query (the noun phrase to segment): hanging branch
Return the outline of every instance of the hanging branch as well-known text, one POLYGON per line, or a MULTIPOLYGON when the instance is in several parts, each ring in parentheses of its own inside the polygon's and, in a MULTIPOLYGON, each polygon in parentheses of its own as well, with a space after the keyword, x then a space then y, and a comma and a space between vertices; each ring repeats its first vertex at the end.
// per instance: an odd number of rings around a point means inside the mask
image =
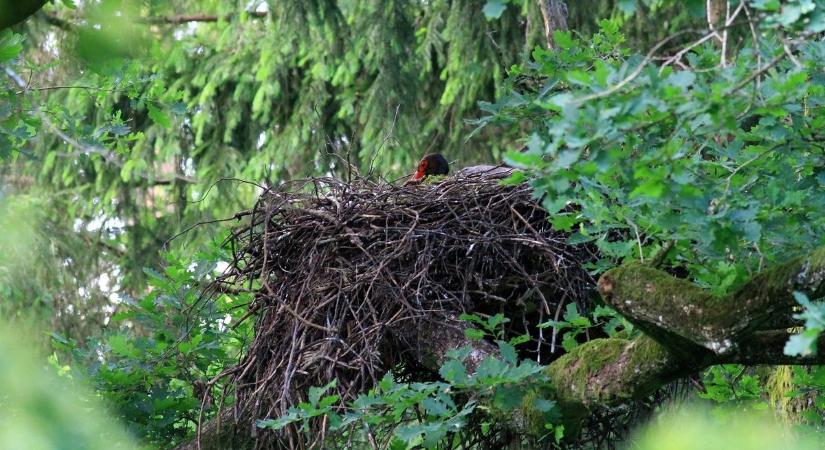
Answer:
MULTIPOLYGON (((149 24, 165 24, 178 25, 193 22, 207 22, 230 21, 237 17, 237 15, 233 14, 221 16, 209 14, 185 14, 183 15, 152 17, 141 19, 141 22, 149 24)), ((268 12, 264 11, 246 11, 243 14, 250 18, 264 18, 268 16, 268 12)))
MULTIPOLYGON (((195 14, 185 14, 170 16, 146 17, 137 19, 138 23, 153 25, 180 25, 188 23, 214 23, 220 21, 229 22, 237 18, 239 14, 220 15, 200 13, 195 14)), ((65 31, 69 30, 76 25, 67 20, 52 14, 44 14, 46 22, 65 31)), ((242 14, 249 18, 256 19, 262 19, 268 17, 269 13, 265 11, 245 11, 242 14)))
POLYGON ((48 0, 0 0, 0 30, 13 26, 25 20, 30 16, 38 11, 46 4, 48 0))

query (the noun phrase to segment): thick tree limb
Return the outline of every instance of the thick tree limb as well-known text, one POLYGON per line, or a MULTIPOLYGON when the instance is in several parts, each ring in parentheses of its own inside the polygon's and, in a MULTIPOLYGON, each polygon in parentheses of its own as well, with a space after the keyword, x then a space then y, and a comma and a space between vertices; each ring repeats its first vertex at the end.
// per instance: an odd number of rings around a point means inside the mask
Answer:
POLYGON ((626 265, 612 270, 603 275, 599 281, 599 288, 606 302, 648 334, 676 352, 679 347, 694 346, 706 348, 720 357, 732 357, 754 332, 780 329, 795 325, 791 310, 796 304, 793 295, 794 291, 804 292, 812 298, 821 297, 825 292, 825 247, 807 256, 795 259, 783 265, 761 273, 736 292, 726 296, 716 296, 686 281, 675 278, 664 272, 637 264, 626 265))
POLYGON ((0 31, 23 21, 43 7, 48 0, 0 0, 0 31))
POLYGON ((671 381, 695 372, 695 365, 687 364, 650 337, 644 336, 631 340, 612 338, 594 340, 582 345, 550 364, 547 370, 566 421, 569 423, 577 421, 585 416, 589 410, 602 406, 611 406, 630 400, 644 398, 671 381))
MULTIPOLYGON (((607 271, 599 281, 598 286, 604 300, 645 333, 633 339, 598 339, 587 342, 550 364, 546 370, 566 421, 574 426, 593 409, 646 397, 664 385, 714 364, 729 363, 752 364, 824 364, 825 356, 789 357, 782 351, 790 333, 788 327, 799 325, 793 318, 794 291, 805 292, 811 299, 825 295, 825 246, 808 255, 795 259, 758 275, 737 291, 727 296, 715 296, 691 283, 645 265, 629 264, 607 271)), ((413 356, 435 368, 446 359, 446 352, 469 344, 459 322, 451 326, 431 324, 410 331, 403 339, 429 343, 423 346, 410 345, 413 356)), ((470 372, 483 357, 496 354, 495 348, 488 344, 470 343, 476 346, 476 356, 468 364, 470 372)), ((225 440, 228 434, 211 424, 202 431, 210 439, 225 440)), ((514 416, 513 421, 529 416, 529 410, 514 416)), ((818 343, 825 346, 825 336, 818 343)))
POLYGON ((800 325, 793 319, 794 291, 803 292, 813 299, 825 295, 825 246, 806 256, 798 258, 760 274, 734 293, 726 296, 715 296, 691 283, 645 265, 631 264, 612 269, 602 276, 598 284, 604 300, 646 334, 633 340, 601 339, 588 342, 551 364, 547 369, 565 412, 575 418, 597 405, 614 405, 629 399, 642 398, 669 382, 712 365, 724 363, 759 364, 825 364, 825 354, 791 358, 782 352, 790 334, 788 328, 800 325))

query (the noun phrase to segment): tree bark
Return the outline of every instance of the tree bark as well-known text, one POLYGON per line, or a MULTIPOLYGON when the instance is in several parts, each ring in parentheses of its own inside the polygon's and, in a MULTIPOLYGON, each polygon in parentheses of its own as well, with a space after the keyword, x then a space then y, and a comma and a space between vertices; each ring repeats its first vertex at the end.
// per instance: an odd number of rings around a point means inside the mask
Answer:
POLYGON ((650 267, 639 264, 628 264, 608 271, 599 280, 598 287, 603 299, 645 334, 632 340, 599 339, 588 342, 551 364, 548 369, 558 390, 559 400, 573 409, 589 409, 596 405, 613 405, 628 399, 642 398, 657 388, 677 378, 703 369, 711 365, 726 363, 755 364, 825 364, 825 354, 794 358, 783 353, 784 346, 791 334, 789 328, 800 325, 793 317, 794 291, 803 292, 813 299, 825 295, 825 246, 806 256, 798 258, 760 274, 734 293, 724 296, 715 296, 691 283, 650 267))
MULTIPOLYGON (((666 384, 715 364, 736 363, 748 365, 763 364, 825 364, 825 353, 793 358, 784 354, 783 349, 791 333, 789 329, 800 324, 793 317, 794 291, 802 292, 812 298, 825 296, 825 246, 806 256, 800 257, 758 275, 734 293, 724 296, 716 296, 693 284, 646 265, 632 263, 609 270, 599 280, 598 287, 603 299, 644 333, 632 339, 595 339, 581 345, 550 364, 546 370, 566 423, 574 427, 591 411, 598 407, 617 405, 630 400, 642 399, 666 384)), ((415 340, 431 343, 414 355, 435 368, 444 361, 447 351, 470 344, 476 346, 476 357, 467 364, 470 373, 483 358, 498 353, 492 345, 467 341, 459 322, 448 326, 423 326, 416 330, 415 340)), ((220 428, 211 423, 202 429, 202 442, 226 442, 227 437, 238 436, 238 428, 220 428)), ((528 417, 530 411, 524 411, 513 418, 528 417)), ((187 449, 197 448, 190 443, 178 448, 187 449)), ((825 337, 821 337, 818 343, 825 347, 825 337)), ((252 434, 240 432, 250 439, 252 434)), ((221 418, 230 418, 225 411, 221 418)))
POLYGON ((547 47, 551 49, 554 48, 553 34, 556 30, 565 31, 568 29, 567 24, 568 9, 564 1, 560 0, 538 0, 540 5, 543 19, 544 31, 547 47))

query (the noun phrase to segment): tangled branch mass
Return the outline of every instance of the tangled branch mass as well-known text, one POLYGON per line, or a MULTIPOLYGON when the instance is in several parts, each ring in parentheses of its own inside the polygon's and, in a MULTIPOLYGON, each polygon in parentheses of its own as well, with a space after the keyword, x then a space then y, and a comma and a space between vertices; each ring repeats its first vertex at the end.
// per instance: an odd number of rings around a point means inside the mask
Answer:
POLYGON ((523 356, 546 362, 560 356, 551 332, 535 328, 539 322, 557 318, 570 301, 585 307, 594 283, 582 265, 596 257, 588 246, 567 244, 568 235, 554 230, 527 185, 502 186, 498 177, 475 174, 450 176, 439 183, 401 186, 359 179, 349 182, 328 178, 311 179, 290 189, 272 190, 262 195, 247 224, 233 233, 234 264, 220 282, 245 283, 257 292, 254 308, 259 312, 255 339, 235 373, 237 419, 276 417, 303 399, 309 387, 324 385, 335 378, 342 401, 350 400, 376 383, 389 368, 409 374, 434 373, 444 351, 467 344, 463 331, 467 324, 457 319, 463 313, 473 313, 482 317, 503 312, 510 320, 507 331, 509 335, 529 334, 533 340, 523 356))

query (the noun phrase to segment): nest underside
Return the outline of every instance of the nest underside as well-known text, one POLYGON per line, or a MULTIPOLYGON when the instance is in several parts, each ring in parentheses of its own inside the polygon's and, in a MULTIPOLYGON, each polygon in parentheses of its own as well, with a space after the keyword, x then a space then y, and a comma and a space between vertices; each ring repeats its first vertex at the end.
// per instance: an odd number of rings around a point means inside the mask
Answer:
POLYGON ((449 177, 434 185, 399 186, 360 179, 348 182, 327 178, 313 179, 266 192, 251 212, 249 222, 232 235, 235 261, 220 283, 247 283, 257 293, 254 305, 257 316, 254 341, 234 373, 237 418, 250 420, 277 417, 306 397, 309 386, 323 386, 335 378, 342 403, 351 400, 377 383, 388 370, 424 373, 433 369, 417 360, 421 347, 434 344, 416 333, 427 323, 453 326, 462 312, 484 317, 502 312, 510 319, 506 332, 510 335, 529 334, 533 341, 523 346, 522 355, 546 362, 560 355, 553 332, 535 327, 540 322, 558 318, 568 303, 575 302, 585 310, 594 282, 582 266, 596 258, 590 246, 567 244, 568 235, 553 229, 532 190, 526 185, 503 186, 498 179, 480 176, 449 177))

